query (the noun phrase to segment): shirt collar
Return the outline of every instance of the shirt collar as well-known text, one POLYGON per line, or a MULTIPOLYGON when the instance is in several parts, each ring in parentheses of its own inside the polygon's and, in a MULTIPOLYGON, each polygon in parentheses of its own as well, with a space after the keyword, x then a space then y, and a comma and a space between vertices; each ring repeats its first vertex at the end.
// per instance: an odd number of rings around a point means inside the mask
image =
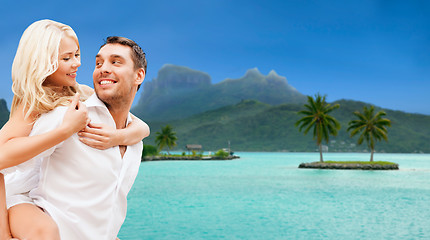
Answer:
MULTIPOLYGON (((110 116, 110 113, 105 104, 97 97, 96 93, 94 93, 85 101, 85 105, 89 108, 94 107, 100 107, 107 110, 106 111, 109 113, 110 116)), ((127 125, 132 122, 132 120, 131 113, 128 113, 127 121, 127 125)))
POLYGON ((107 108, 103 102, 99 99, 95 93, 93 94, 85 101, 85 105, 88 107, 100 107, 107 108))

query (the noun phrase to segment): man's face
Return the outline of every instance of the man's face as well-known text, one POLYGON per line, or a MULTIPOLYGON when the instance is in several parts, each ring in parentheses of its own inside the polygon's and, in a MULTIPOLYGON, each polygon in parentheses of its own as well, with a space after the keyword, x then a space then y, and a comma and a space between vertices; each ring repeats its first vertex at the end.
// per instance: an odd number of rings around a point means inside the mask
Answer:
POLYGON ((137 86, 139 83, 139 70, 134 70, 134 63, 131 57, 131 49, 130 47, 117 44, 107 44, 102 47, 96 57, 96 63, 93 75, 94 88, 97 95, 100 99, 108 105, 120 104, 124 101, 128 101, 130 97, 134 98, 134 94, 137 90, 137 86))

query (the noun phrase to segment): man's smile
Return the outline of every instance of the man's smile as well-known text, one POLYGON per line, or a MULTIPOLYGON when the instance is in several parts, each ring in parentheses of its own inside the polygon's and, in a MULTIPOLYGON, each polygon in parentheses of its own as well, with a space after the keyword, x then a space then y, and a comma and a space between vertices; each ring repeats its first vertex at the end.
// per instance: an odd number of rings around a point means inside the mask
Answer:
POLYGON ((101 80, 99 84, 102 85, 112 84, 117 83, 115 81, 111 80, 101 80))

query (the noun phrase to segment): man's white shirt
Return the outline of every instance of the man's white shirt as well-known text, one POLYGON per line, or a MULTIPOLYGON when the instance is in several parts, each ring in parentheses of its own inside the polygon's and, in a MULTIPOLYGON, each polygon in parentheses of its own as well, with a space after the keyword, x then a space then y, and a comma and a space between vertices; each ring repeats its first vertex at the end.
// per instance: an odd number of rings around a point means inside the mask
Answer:
MULTIPOLYGON (((127 195, 133 184, 139 169, 142 151, 142 142, 128 147, 122 158, 118 146, 104 150, 99 150, 90 147, 80 142, 78 137, 75 133, 73 136, 54 147, 44 152, 30 161, 34 162, 31 166, 40 166, 40 177, 36 188, 30 191, 29 195, 39 207, 43 208, 54 220, 60 229, 61 240, 107 239, 105 240, 115 239, 125 219, 127 208, 127 195)), ((38 135, 53 130, 61 124, 66 111, 68 107, 58 107, 52 111, 41 116, 34 125, 31 135, 38 135)), ((85 102, 91 122, 107 124, 115 128, 115 123, 106 106, 94 94, 85 102)), ((132 121, 129 115, 128 122, 132 121)))

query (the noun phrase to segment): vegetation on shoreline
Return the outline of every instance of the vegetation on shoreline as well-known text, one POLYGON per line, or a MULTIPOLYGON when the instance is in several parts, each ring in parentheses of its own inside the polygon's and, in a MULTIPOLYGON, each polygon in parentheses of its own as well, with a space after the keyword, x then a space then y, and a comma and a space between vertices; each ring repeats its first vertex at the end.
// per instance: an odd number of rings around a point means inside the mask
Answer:
POLYGON ((142 156, 142 161, 147 161, 170 160, 230 160, 239 158, 241 157, 230 154, 224 150, 222 149, 221 149, 216 152, 217 153, 204 155, 202 151, 198 153, 194 151, 193 150, 191 154, 188 154, 184 152, 181 154, 173 154, 159 153, 158 151, 149 153, 144 150, 147 149, 157 149, 153 146, 149 145, 144 145, 144 148, 142 156))
POLYGON ((156 141, 157 146, 155 146, 144 144, 143 147, 142 157, 142 161, 170 160, 229 160, 234 159, 239 157, 232 154, 223 149, 219 150, 213 154, 203 155, 203 151, 191 150, 193 151, 188 151, 188 155, 186 152, 182 152, 182 154, 170 154, 169 149, 176 145, 177 138, 175 133, 170 125, 165 125, 167 126, 162 127, 160 132, 156 132, 157 136, 156 141), (167 146, 167 153, 161 153, 161 150, 167 146))

